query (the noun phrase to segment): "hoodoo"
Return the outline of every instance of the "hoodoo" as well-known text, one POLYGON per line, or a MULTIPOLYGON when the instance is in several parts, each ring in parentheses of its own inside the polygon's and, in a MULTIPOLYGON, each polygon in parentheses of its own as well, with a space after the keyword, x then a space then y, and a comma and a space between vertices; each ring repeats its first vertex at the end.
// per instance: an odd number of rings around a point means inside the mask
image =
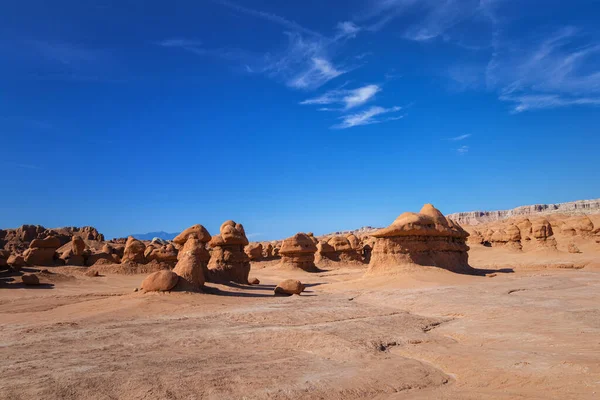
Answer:
POLYGON ((298 268, 308 272, 314 272, 318 270, 314 263, 317 247, 311 237, 303 233, 297 233, 297 234, 283 241, 279 253, 281 256, 281 266, 285 267, 298 268))
POLYGON ((222 224, 220 228, 220 234, 212 237, 209 244, 212 249, 211 257, 208 266, 208 280, 212 282, 223 282, 230 281, 243 284, 248 284, 248 278, 250 270, 250 260, 247 254, 245 253, 244 248, 249 243, 242 225, 230 220, 222 224))
POLYGON ((468 264, 468 252, 469 248, 466 244, 466 238, 470 235, 457 224, 445 218, 442 213, 430 204, 426 204, 419 213, 406 212, 399 216, 389 227, 378 230, 372 233, 375 240, 369 265, 368 273, 393 273, 407 267, 419 265, 443 268, 454 272, 467 273, 474 272, 468 264))

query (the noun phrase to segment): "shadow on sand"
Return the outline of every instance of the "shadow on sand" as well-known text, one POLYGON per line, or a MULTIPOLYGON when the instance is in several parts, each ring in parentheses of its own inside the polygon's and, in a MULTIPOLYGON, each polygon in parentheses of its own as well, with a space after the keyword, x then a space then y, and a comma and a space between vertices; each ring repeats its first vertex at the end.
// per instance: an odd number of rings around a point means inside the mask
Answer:
POLYGON ((54 284, 50 283, 41 283, 37 285, 27 285, 22 282, 20 278, 24 273, 36 273, 41 272, 37 269, 29 268, 23 268, 19 271, 8 270, 0 272, 0 289, 50 289, 54 288, 54 284))

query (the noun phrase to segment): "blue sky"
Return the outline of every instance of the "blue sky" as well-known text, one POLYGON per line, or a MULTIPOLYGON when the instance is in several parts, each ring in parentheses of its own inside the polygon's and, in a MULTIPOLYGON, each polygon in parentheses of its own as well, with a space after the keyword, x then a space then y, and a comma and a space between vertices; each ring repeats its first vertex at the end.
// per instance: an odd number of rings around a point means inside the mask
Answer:
POLYGON ((368 225, 385 226, 403 211, 415 211, 429 201, 446 213, 600 197, 600 169, 598 165, 600 104, 600 1, 455 0, 247 1, 24 1, 4 3, 0 15, 0 134, 2 138, 2 195, 0 199, 0 227, 14 227, 28 223, 48 226, 93 225, 109 237, 159 230, 177 231, 199 222, 215 233, 223 220, 234 219, 243 223, 252 240, 276 239, 302 231, 323 233, 368 225))

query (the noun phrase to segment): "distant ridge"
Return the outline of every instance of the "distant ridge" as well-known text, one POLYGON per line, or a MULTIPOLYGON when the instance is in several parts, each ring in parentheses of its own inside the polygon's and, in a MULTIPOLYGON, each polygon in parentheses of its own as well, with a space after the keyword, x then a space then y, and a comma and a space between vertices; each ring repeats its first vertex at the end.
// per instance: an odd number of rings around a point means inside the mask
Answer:
POLYGON ((487 211, 481 211, 461 212, 447 215, 447 217, 457 222, 462 225, 476 225, 501 220, 515 216, 522 216, 541 215, 557 213, 571 215, 589 214, 600 213, 600 199, 595 199, 591 200, 581 200, 570 202, 551 204, 540 204, 517 207, 509 210, 487 211))
POLYGON ((159 231, 157 232, 152 232, 141 234, 132 234, 133 237, 139 240, 151 240, 156 237, 157 238, 159 238, 163 240, 172 240, 180 233, 168 233, 163 231, 159 231))

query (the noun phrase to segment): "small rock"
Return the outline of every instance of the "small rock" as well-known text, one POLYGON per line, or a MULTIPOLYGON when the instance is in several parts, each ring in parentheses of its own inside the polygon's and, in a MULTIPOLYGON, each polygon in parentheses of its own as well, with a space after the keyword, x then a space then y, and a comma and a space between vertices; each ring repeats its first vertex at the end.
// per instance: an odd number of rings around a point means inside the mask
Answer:
POLYGON ((251 285, 256 285, 260 284, 260 283, 259 279, 258 279, 254 277, 253 278, 249 278, 248 283, 251 285))
POLYGON ((97 270, 89 269, 91 270, 86 271, 85 275, 89 277, 95 277, 99 276, 99 274, 97 270))
POLYGON ((39 285, 40 283, 38 276, 37 276, 33 274, 27 274, 22 276, 22 282, 26 285, 39 285))
POLYGON ((487 276, 490 278, 497 276, 497 274, 495 273, 493 273, 487 276))
POLYGON ((299 294, 304 291, 305 287, 300 281, 291 279, 287 279, 278 284, 274 291, 276 295, 288 295, 299 294))

